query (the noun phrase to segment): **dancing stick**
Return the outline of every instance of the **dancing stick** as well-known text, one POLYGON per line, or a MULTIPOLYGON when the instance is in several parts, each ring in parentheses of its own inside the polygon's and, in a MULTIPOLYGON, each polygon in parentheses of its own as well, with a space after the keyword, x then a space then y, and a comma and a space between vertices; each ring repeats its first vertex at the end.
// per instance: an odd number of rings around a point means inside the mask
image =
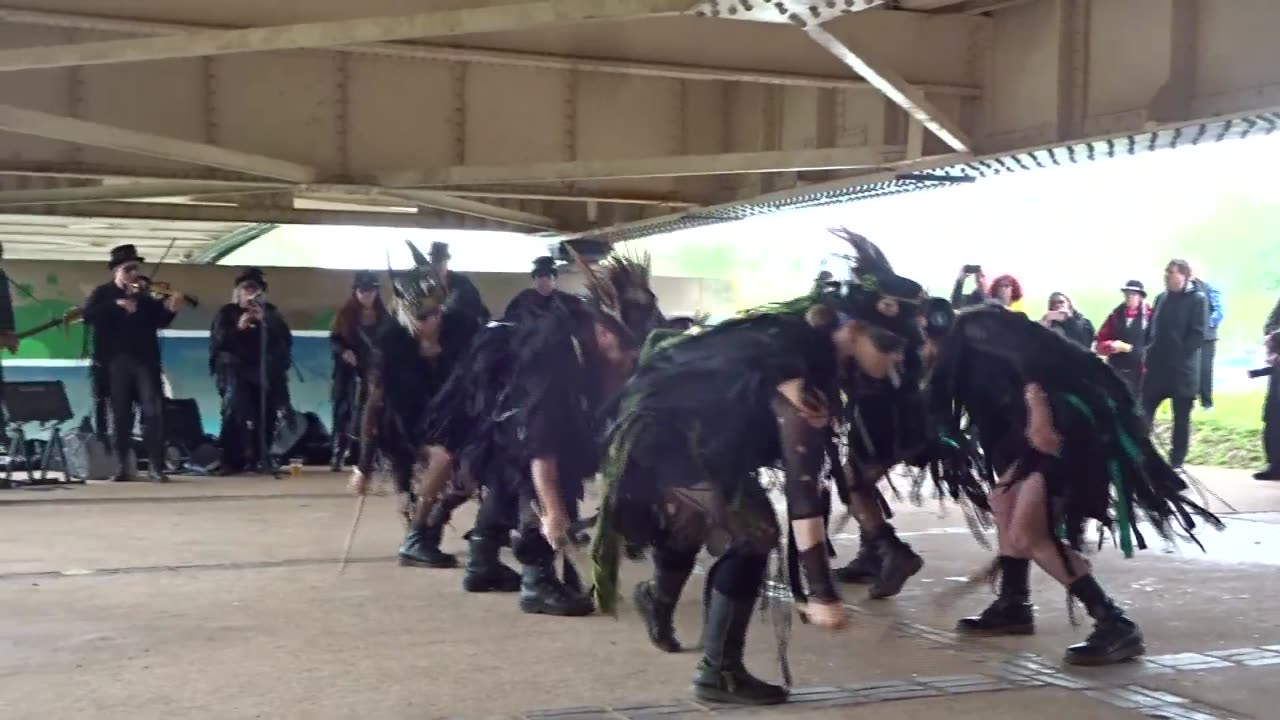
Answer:
POLYGON ((354 515, 348 536, 347 537, 343 554, 338 570, 338 575, 342 574, 349 560, 350 555, 360 519, 362 515, 367 495, 363 493, 358 496, 354 515))

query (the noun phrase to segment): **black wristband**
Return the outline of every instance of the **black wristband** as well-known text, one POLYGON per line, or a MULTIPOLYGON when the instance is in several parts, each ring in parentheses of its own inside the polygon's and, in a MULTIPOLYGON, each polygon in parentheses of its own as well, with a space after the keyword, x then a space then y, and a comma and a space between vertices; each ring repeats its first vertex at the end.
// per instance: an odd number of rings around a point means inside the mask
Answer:
POLYGON ((827 556, 825 543, 820 543, 803 551, 798 552, 797 556, 808 586, 808 595, 813 599, 824 602, 839 602, 840 598, 835 589, 832 579, 830 565, 827 556))

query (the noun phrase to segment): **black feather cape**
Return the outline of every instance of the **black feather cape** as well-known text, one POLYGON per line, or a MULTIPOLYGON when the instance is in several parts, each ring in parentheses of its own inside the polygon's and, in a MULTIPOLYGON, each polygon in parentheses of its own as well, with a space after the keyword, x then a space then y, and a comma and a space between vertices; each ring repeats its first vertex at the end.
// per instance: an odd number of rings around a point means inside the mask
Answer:
POLYGON ((1084 521, 1091 518, 1110 528, 1118 518, 1131 521, 1139 549, 1146 546, 1136 522, 1145 518, 1166 538, 1176 526, 1190 536, 1197 517, 1220 529, 1221 520, 1182 494, 1188 483, 1159 455, 1148 434, 1146 425, 1124 383, 1109 366, 1088 351, 1026 317, 998 306, 982 306, 959 313, 929 384, 935 417, 945 419, 943 432, 952 443, 969 442, 961 427, 962 417, 968 416, 985 455, 987 480, 1017 464, 1015 482, 1035 471, 1043 472, 1050 495, 1051 523, 1065 529, 1069 543, 1080 548, 1084 521), (1023 388, 1031 381, 1040 385, 1048 396, 1056 429, 1064 437, 1060 457, 1048 457, 1033 450, 1025 440, 1026 416, 1023 388))

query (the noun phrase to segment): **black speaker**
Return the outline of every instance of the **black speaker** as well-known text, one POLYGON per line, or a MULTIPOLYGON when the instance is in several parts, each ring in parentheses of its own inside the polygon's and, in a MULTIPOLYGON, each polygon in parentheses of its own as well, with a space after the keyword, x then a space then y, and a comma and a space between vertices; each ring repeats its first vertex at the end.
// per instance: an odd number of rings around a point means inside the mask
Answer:
POLYGON ((173 444, 189 449, 195 448, 204 441, 205 436, 197 401, 192 398, 175 399, 165 398, 163 408, 164 432, 166 444, 173 444))

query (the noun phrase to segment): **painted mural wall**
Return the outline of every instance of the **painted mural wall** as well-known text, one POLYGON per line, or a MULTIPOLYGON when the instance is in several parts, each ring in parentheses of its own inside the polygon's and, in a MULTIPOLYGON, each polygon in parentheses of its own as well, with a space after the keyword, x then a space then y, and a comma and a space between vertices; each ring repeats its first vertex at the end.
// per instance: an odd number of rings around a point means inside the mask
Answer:
MULTIPOLYGON (((328 424, 331 413, 330 386, 332 363, 327 338, 333 315, 350 293, 352 272, 304 268, 264 268, 271 301, 280 308, 294 332, 294 368, 290 374, 290 394, 296 409, 315 412, 328 424)), ((162 359, 171 397, 197 399, 206 431, 212 435, 218 432, 219 401, 208 367, 208 329, 216 310, 230 299, 236 267, 165 264, 154 277, 198 298, 200 306, 181 311, 170 329, 161 335, 162 359)), ((93 288, 110 279, 105 263, 8 261, 6 260, 4 267, 11 279, 16 328, 21 331, 62 315, 80 304, 93 288)), ((22 341, 18 355, 0 357, 7 381, 63 380, 77 419, 90 413, 91 406, 84 329, 78 322, 67 328, 50 330, 22 341)), ((653 282, 664 312, 671 315, 704 311, 722 315, 734 309, 730 285, 722 280, 657 277, 653 282)), ((511 298, 530 283, 527 275, 512 273, 469 273, 493 314, 499 315, 511 298)), ((562 271, 559 286, 571 292, 583 289, 580 275, 562 271)), ((384 300, 390 301, 389 290, 384 287, 384 300)))

